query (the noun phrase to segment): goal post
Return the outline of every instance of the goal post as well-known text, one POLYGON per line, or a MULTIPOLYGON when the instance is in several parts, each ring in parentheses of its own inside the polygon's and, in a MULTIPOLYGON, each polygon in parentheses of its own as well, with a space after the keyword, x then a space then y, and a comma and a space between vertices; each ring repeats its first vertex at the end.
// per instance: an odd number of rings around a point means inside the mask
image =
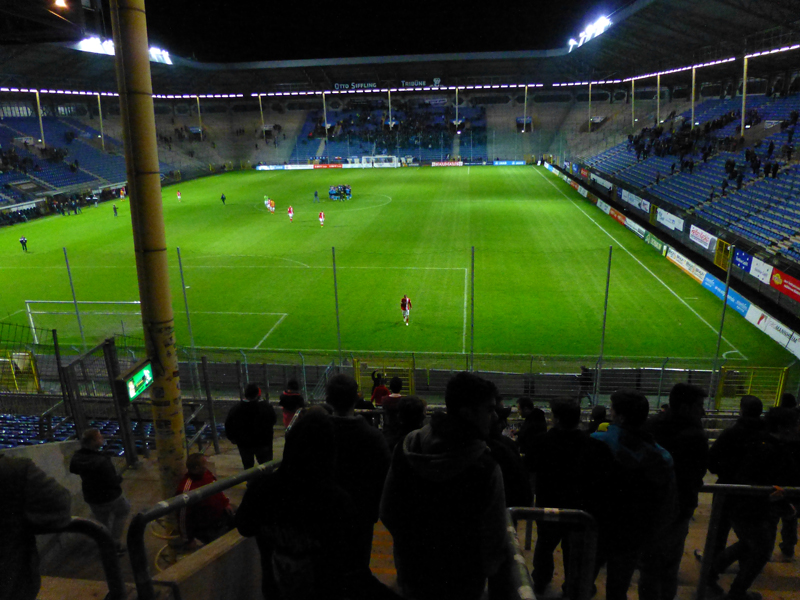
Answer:
POLYGON ((396 168, 401 166, 401 162, 398 156, 392 155, 373 155, 371 156, 362 156, 361 160, 362 164, 371 166, 373 168, 396 168))
POLYGON ((57 330, 61 339, 67 343, 81 341, 81 328, 86 340, 100 341, 112 335, 117 334, 135 337, 143 337, 143 329, 139 301, 80 301, 64 300, 60 301, 46 300, 25 300, 25 308, 29 323, 34 332, 34 342, 38 344, 37 329, 57 330))

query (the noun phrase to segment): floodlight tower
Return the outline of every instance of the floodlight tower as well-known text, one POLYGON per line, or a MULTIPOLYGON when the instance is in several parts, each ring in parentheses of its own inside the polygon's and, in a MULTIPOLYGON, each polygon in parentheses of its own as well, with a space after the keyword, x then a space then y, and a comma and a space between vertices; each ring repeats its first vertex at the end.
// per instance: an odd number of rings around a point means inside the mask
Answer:
POLYGON ((156 436, 156 445, 163 497, 171 497, 184 471, 185 455, 183 412, 180 392, 178 362, 169 279, 154 112, 144 0, 111 0, 112 27, 116 51, 116 70, 123 128, 135 255, 145 342, 148 356, 152 360, 154 380, 151 390, 151 397, 156 436))

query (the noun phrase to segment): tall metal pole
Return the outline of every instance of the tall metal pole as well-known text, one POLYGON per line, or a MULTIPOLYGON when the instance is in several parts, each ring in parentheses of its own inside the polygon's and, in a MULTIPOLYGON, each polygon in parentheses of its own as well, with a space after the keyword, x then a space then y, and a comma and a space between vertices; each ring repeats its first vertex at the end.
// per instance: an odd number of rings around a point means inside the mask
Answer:
POLYGON ((35 95, 37 108, 37 112, 40 131, 41 142, 43 147, 47 146, 44 133, 43 129, 42 112, 41 108, 39 91, 35 89, 35 95))
POLYGON ((116 70, 126 155, 127 172, 134 245, 145 342, 148 356, 152 361, 154 380, 151 390, 151 397, 162 497, 171 497, 185 471, 185 441, 178 361, 170 287, 158 157, 144 0, 111 0, 111 12, 116 54, 116 70))
POLYGON ((696 67, 692 67, 692 80, 691 103, 691 129, 694 129, 695 125, 695 106, 696 84, 696 67))
POLYGON ((195 393, 195 398, 199 400, 201 397, 199 373, 197 367, 197 359, 195 342, 192 329, 185 280, 180 248, 176 247, 184 302, 187 324, 187 328, 190 340, 191 348, 191 369, 193 380, 193 385, 195 393))
POLYGON ((661 95, 661 87, 660 82, 661 76, 659 73, 657 76, 657 106, 656 123, 656 127, 660 126, 661 121, 660 117, 661 95))
POLYGON ((391 90, 389 90, 388 93, 389 118, 389 124, 391 130, 393 128, 392 121, 392 109, 391 94, 391 90))
POLYGON ((330 162, 329 146, 328 141, 328 132, 327 113, 325 95, 325 91, 322 94, 323 107, 324 123, 325 137, 326 143, 325 147, 326 151, 326 154, 328 158, 328 162, 330 162))
POLYGON ((198 125, 200 129, 200 139, 202 142, 203 138, 203 126, 202 121, 200 101, 199 96, 196 96, 197 110, 198 121, 198 125))
POLYGON ((262 131, 261 129, 262 138, 266 139, 266 133, 264 129, 265 124, 263 111, 262 100, 262 94, 259 93, 258 96, 259 107, 261 123, 262 131))
POLYGON ((527 83, 525 87, 524 98, 523 121, 522 133, 524 134, 526 131, 527 106, 528 89, 528 87, 527 83))
POLYGON ((745 117, 746 107, 747 89, 748 67, 748 57, 745 55, 744 60, 743 74, 742 87, 742 97, 741 120, 741 126, 740 135, 744 137, 745 129, 745 117))
POLYGON ((101 146, 103 151, 105 151, 104 136, 104 129, 102 107, 101 102, 101 98, 99 93, 96 94, 97 98, 100 128, 101 146))
POLYGON ((635 126, 635 120, 636 122, 635 115, 635 80, 631 79, 631 121, 632 127, 635 126))
POLYGON ((592 83, 590 80, 589 85, 588 110, 589 115, 588 132, 591 133, 592 117, 592 83))
POLYGON ((455 95, 455 119, 456 123, 455 123, 457 132, 459 129, 460 131, 460 127, 458 121, 458 112, 459 108, 458 103, 458 89, 456 86, 455 95))
POLYGON ((338 289, 336 268, 335 255, 335 247, 332 247, 332 253, 333 275, 334 282, 335 304, 336 315, 337 333, 338 342, 339 362, 339 366, 343 367, 342 352, 341 332, 340 325, 339 307, 338 296, 338 289))
MULTIPOLYGON (((721 318, 712 373, 716 374, 716 381, 719 382, 719 356, 723 334, 723 330, 730 286, 730 281, 732 269, 731 264, 734 256, 735 246, 731 246, 729 250, 729 255, 727 263, 727 267, 726 284, 721 314, 721 318)), ((716 394, 716 390, 712 389, 709 392, 709 397, 714 398, 716 394)))
POLYGON ((86 349, 87 345, 81 320, 80 313, 76 297, 75 289, 68 258, 66 247, 63 247, 63 251, 67 270, 72 294, 75 312, 82 342, 84 350, 86 349))
POLYGON ((475 297, 474 293, 475 273, 475 247, 473 246, 471 250, 471 293, 470 291, 471 299, 470 338, 470 370, 474 370, 474 327, 475 321, 474 317, 475 309, 475 297))
POLYGON ((595 394, 594 403, 597 404, 599 395, 601 377, 604 354, 604 350, 606 329, 608 308, 612 259, 613 246, 609 246, 606 288, 605 292, 604 309, 601 336, 600 348, 597 372, 597 376, 595 382, 595 394))

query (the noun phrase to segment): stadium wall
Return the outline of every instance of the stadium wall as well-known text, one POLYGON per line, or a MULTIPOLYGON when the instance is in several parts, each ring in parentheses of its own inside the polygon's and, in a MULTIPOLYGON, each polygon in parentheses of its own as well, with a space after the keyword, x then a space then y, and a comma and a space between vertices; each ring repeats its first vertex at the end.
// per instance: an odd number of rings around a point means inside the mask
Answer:
MULTIPOLYGON (((558 176, 585 198, 601 210, 632 231, 644 242, 653 247, 672 263, 720 299, 724 298, 725 282, 682 252, 677 247, 669 245, 636 220, 591 192, 573 177, 575 165, 567 161, 562 171, 549 163, 544 163, 547 169, 558 176)), ((793 355, 800 358, 800 335, 794 322, 792 328, 773 316, 740 293, 730 288, 727 305, 793 355)), ((643 213, 651 215, 655 214, 657 222, 672 229, 683 231, 685 223, 682 219, 628 192, 623 190, 627 203, 643 213)), ((579 173, 609 191, 616 188, 613 184, 577 165, 579 173)), ((736 253, 734 269, 738 269, 743 273, 746 259, 736 253)), ((755 264, 751 261, 748 268, 757 273, 765 263, 761 262, 755 264)), ((701 239, 701 235, 694 231, 693 240, 701 239)), ((768 277, 764 271, 757 275, 761 278, 768 277)), ((794 293, 800 292, 800 285, 798 285, 794 293)))

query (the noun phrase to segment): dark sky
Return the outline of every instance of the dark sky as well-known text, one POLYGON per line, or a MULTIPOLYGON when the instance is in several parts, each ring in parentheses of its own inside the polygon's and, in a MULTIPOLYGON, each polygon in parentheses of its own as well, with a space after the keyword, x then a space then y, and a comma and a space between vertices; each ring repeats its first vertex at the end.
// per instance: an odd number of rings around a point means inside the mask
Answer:
POLYGON ((344 0, 334 3, 310 2, 306 0, 237 0, 148 0, 146 4, 150 44, 162 47, 177 55, 205 62, 234 62, 436 53, 550 49, 566 46, 570 37, 576 37, 587 24, 628 4, 632 0, 578 0, 488 1, 473 5, 440 0, 406 3, 401 2, 344 0))

